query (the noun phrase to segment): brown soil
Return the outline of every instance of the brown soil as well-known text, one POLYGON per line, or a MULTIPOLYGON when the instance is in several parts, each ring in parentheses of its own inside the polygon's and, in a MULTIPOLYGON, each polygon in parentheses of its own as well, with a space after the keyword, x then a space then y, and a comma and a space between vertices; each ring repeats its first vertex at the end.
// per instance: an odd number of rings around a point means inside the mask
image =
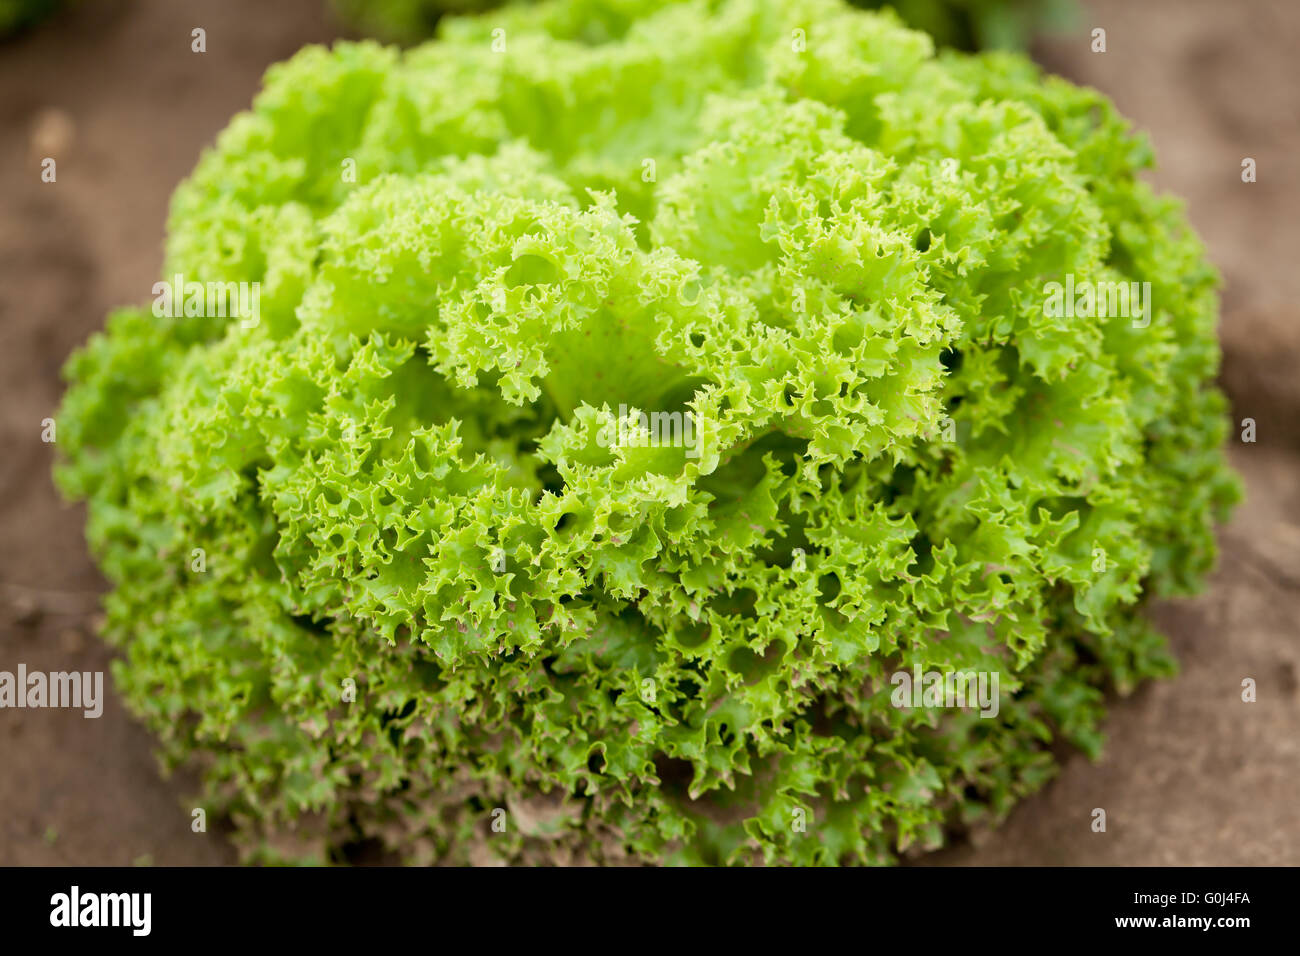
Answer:
MULTIPOLYGON (((1295 386, 1300 272, 1295 223, 1300 212, 1300 114, 1292 80, 1300 30, 1300 6, 1288 1, 1092 0, 1076 34, 1042 44, 1038 56, 1054 70, 1105 90, 1152 137, 1163 165, 1153 181, 1189 198, 1191 216, 1225 275, 1225 377, 1242 416, 1257 419, 1260 442, 1233 445, 1232 459, 1247 481, 1248 500, 1222 534, 1223 559, 1204 598, 1164 604, 1157 613, 1183 664, 1182 675, 1114 704, 1107 755, 1097 764, 1069 756, 1057 781, 1019 807, 999 832, 929 857, 935 863, 1160 864, 1300 863, 1295 793, 1300 792, 1300 656, 1294 625, 1300 612, 1300 407, 1295 386), (1108 53, 1089 53, 1087 30, 1107 28, 1108 53), (1240 160, 1258 160, 1259 182, 1240 183, 1240 160), (1245 676, 1258 683, 1258 703, 1239 699, 1245 676), (1108 811, 1107 833, 1090 831, 1095 807, 1108 811)), ((106 670, 109 654, 93 635, 96 599, 103 585, 83 547, 83 510, 61 504, 50 483, 51 448, 40 440, 41 420, 53 414, 62 391, 57 371, 69 350, 97 328, 112 305, 144 300, 159 270, 167 197, 206 143, 250 100, 267 65, 337 33, 318 0, 94 0, 1 47, 0 51, 0 436, 0 669, 106 670), (57 183, 40 182, 40 157, 58 160, 57 183), (190 52, 190 30, 207 30, 207 53, 190 52)), ((184 797, 193 781, 159 777, 146 732, 130 720, 111 691, 102 718, 88 721, 72 710, 0 711, 0 864, 205 864, 234 862, 234 852, 219 828, 193 834, 184 797)))

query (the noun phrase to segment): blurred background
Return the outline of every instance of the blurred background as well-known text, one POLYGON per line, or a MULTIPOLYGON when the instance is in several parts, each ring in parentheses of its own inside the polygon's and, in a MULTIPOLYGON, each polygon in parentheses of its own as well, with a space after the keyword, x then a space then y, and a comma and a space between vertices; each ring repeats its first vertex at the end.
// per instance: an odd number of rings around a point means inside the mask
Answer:
MULTIPOLYGON (((948 864, 1201 865, 1300 864, 1300 643, 1300 152, 1300 4, 1292 0, 1081 0, 1071 25, 1034 38, 1029 51, 1046 69, 1104 91, 1154 143, 1160 167, 1149 177, 1161 190, 1182 196, 1223 277, 1223 374, 1236 422, 1228 454, 1246 483, 1247 499, 1221 533, 1220 565, 1203 597, 1161 604, 1155 613, 1183 666, 1181 675, 1113 702, 1106 755, 1097 764, 1065 751, 1060 775, 993 834, 979 834, 917 862, 948 864), (1241 684, 1249 676, 1258 686, 1258 702, 1242 703, 1241 684), (1091 832, 1092 809, 1107 810, 1107 833, 1091 832), (1257 442, 1241 442, 1241 419, 1255 419, 1257 442), (1242 160, 1256 161, 1257 182, 1242 183, 1242 160), (1108 49, 1093 53, 1091 30, 1105 29, 1108 49)), ((248 106, 265 68, 307 44, 384 30, 372 15, 386 0, 97 0, 59 4, 40 22, 25 22, 0 0, 0 110, 0 669, 108 671, 109 652, 94 636, 101 580, 85 550, 82 509, 61 503, 49 478, 53 447, 40 441, 41 421, 55 413, 62 390, 58 370, 70 350, 101 326, 111 306, 146 300, 160 269, 167 198, 234 113, 248 106), (57 182, 41 182, 41 158, 57 160, 57 182), (191 52, 191 30, 206 30, 206 53, 191 52)), ((194 834, 185 797, 194 781, 160 777, 146 732, 131 721, 110 689, 101 719, 87 720, 76 710, 0 711, 0 865, 232 864, 236 857, 217 822, 194 834)), ((982 23, 976 17, 957 27, 951 42, 1017 42, 1040 24, 1030 19, 982 23)), ((397 39, 429 28, 425 18, 398 29, 397 39)))

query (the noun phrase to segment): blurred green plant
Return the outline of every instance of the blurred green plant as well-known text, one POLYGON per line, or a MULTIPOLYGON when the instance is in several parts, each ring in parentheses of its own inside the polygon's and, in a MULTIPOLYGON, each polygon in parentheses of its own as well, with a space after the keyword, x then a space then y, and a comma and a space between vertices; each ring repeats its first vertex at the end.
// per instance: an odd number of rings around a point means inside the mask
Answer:
POLYGON ((0 0, 0 38, 11 36, 28 28, 50 15, 62 4, 63 0, 0 0))
POLYGON ((330 0, 330 4, 339 18, 353 30, 362 35, 408 45, 420 42, 433 36, 439 21, 443 16, 480 12, 501 6, 503 0, 330 0))
MULTIPOLYGON (((1040 30, 1062 29, 1073 22, 1075 0, 850 0, 863 9, 894 8, 907 26, 929 32, 940 45, 962 49, 1024 49, 1033 35, 1040 30)), ((330 0, 341 19, 361 34, 410 45, 432 36, 442 15, 478 12, 501 6, 501 0, 330 0)))
POLYGON ((1074 23, 1077 8, 1074 0, 852 0, 854 5, 869 9, 892 7, 909 27, 927 32, 942 46, 971 51, 983 49, 1021 50, 1027 48, 1033 36, 1039 32, 1065 29, 1074 23))

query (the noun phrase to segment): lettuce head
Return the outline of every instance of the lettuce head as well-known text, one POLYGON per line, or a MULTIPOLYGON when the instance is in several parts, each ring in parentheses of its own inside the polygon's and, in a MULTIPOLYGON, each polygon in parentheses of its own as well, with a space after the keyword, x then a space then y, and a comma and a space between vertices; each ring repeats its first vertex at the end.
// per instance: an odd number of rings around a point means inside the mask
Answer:
POLYGON ((1178 202, 1157 196, 1138 176, 1152 153, 1100 93, 1047 77, 1018 55, 935 54, 931 37, 835 0, 567 0, 444 22, 440 39, 404 52, 369 42, 309 48, 270 70, 251 110, 236 116, 172 198, 162 280, 151 303, 121 309, 66 365, 70 387, 58 418, 61 488, 88 504, 88 539, 109 581, 105 634, 121 650, 115 681, 130 708, 156 733, 165 762, 201 770, 209 812, 227 813, 250 860, 339 861, 364 843, 411 862, 883 863, 997 819, 1050 776, 1060 742, 1097 754, 1105 698, 1174 666, 1145 612, 1152 598, 1194 591, 1214 560, 1213 526, 1238 493, 1219 448, 1227 427, 1216 374, 1216 277, 1178 202), (997 677, 987 706, 954 705, 926 675, 997 677))

